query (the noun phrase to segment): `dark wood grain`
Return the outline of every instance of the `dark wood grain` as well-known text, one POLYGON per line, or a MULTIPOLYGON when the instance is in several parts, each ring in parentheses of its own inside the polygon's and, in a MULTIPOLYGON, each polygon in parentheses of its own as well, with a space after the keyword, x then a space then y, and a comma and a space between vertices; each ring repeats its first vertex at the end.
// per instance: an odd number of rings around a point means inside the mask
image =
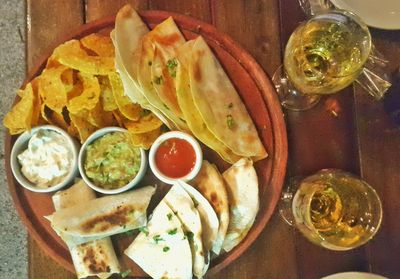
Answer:
POLYGON ((194 18, 199 19, 205 22, 211 22, 211 12, 209 2, 209 0, 193 0, 189 1, 185 0, 150 0, 149 9, 154 10, 164 10, 178 13, 186 15, 194 18))
POLYGON ((103 17, 115 15, 121 7, 122 7, 126 4, 129 4, 137 10, 147 10, 149 5, 148 0, 116 0, 112 1, 106 0, 86 0, 85 22, 90 22, 103 17))
MULTIPOLYGON (((361 87, 357 86, 355 97, 356 119, 358 134, 361 173, 363 178, 372 186, 376 189, 382 201, 383 209, 383 219, 381 229, 368 246, 369 261, 372 272, 384 275, 390 278, 400 278, 400 267, 398 257, 393 255, 397 255, 400 250, 400 223, 398 220, 398 212, 400 212, 400 174, 399 170, 400 164, 400 128, 395 126, 384 109, 382 102, 378 102, 371 98, 361 87)), ((392 31, 372 30, 375 46, 384 56, 390 60, 388 67, 388 71, 392 72, 400 66, 400 31, 392 31)))

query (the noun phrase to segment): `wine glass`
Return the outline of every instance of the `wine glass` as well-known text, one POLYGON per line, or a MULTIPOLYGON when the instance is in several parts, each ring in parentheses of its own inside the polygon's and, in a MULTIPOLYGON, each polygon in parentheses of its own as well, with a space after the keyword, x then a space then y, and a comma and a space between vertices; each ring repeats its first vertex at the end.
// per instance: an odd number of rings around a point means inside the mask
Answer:
POLYGON ((357 177, 341 170, 333 169, 326 169, 295 183, 298 187, 296 192, 293 188, 284 193, 280 210, 282 217, 290 224, 298 228, 303 235, 312 242, 328 249, 342 251, 352 249, 364 244, 372 238, 378 232, 382 218, 382 206, 379 197, 373 188, 357 177))
POLYGON ((318 102, 321 95, 335 93, 348 86, 362 73, 363 67, 369 56, 371 49, 371 36, 367 27, 356 15, 348 11, 338 10, 332 10, 316 15, 296 28, 290 37, 285 49, 284 60, 284 68, 278 69, 273 78, 279 96, 283 106, 293 110, 303 110, 311 108, 318 102))

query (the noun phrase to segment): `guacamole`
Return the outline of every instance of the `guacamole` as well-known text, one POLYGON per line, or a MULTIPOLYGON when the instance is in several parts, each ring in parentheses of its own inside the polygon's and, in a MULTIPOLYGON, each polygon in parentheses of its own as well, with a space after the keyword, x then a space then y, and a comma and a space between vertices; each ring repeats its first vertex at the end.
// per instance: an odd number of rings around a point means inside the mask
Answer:
POLYGON ((85 173, 92 181, 97 186, 106 189, 114 189, 122 187, 129 183, 137 174, 140 168, 141 162, 141 156, 140 149, 133 146, 128 133, 122 132, 114 132, 105 135, 96 140, 87 147, 86 158, 84 164, 85 173))

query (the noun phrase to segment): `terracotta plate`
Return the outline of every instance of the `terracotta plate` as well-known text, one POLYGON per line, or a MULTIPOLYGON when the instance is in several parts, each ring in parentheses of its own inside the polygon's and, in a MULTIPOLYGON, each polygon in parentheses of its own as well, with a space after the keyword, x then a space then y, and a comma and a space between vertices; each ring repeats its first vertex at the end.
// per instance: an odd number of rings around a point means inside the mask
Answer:
MULTIPOLYGON (((205 39, 216 55, 234 84, 247 108, 258 130, 260 136, 269 154, 268 158, 256 163, 256 169, 259 177, 260 209, 254 224, 247 236, 236 248, 229 253, 223 255, 212 261, 208 274, 212 274, 222 269, 241 255, 259 235, 269 220, 279 199, 285 174, 287 158, 287 143, 285 125, 279 102, 270 80, 261 68, 249 54, 230 38, 226 35, 218 32, 213 26, 186 16, 166 12, 154 11, 140 12, 144 21, 151 27, 161 22, 169 16, 173 17, 187 39, 192 39, 201 34, 205 39)), ((20 186, 12 175, 10 168, 10 151, 16 138, 6 134, 5 154, 9 188, 16 207, 22 220, 31 235, 47 253, 68 270, 74 271, 69 252, 66 246, 50 227, 49 223, 43 216, 50 214, 54 211, 50 194, 33 193, 20 186)), ((123 250, 132 240, 128 236, 121 235, 113 237, 114 245, 122 263, 128 265, 132 271, 132 275, 139 276, 145 275, 142 270, 138 267, 123 254, 123 250)), ((79 38, 94 32, 113 28, 114 18, 107 18, 82 26, 77 32, 70 36, 66 37, 64 41, 74 38, 79 38)), ((221 172, 229 167, 211 151, 206 151, 205 156, 208 160, 216 163, 221 172)), ((27 82, 39 74, 44 67, 47 58, 50 54, 40 61, 29 76, 27 82)))

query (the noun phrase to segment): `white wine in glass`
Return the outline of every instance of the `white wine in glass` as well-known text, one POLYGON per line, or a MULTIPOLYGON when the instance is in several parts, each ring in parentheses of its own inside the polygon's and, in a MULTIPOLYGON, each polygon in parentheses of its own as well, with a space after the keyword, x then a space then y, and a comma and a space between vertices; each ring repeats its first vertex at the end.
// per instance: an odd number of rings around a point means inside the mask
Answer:
POLYGON ((350 12, 339 10, 333 10, 315 16, 306 22, 297 27, 290 37, 285 49, 284 60, 284 72, 288 77, 282 80, 282 73, 276 74, 273 78, 283 105, 289 109, 300 110, 307 109, 313 106, 321 94, 331 94, 339 91, 352 83, 362 71, 363 67, 369 56, 371 49, 371 37, 368 28, 357 16, 350 12))
POLYGON ((292 202, 292 210, 296 227, 301 231, 304 236, 314 243, 326 248, 333 250, 348 250, 359 246, 365 243, 373 237, 378 230, 381 222, 382 214, 381 201, 373 188, 363 181, 348 173, 338 170, 323 170, 314 175, 302 180, 292 202))

